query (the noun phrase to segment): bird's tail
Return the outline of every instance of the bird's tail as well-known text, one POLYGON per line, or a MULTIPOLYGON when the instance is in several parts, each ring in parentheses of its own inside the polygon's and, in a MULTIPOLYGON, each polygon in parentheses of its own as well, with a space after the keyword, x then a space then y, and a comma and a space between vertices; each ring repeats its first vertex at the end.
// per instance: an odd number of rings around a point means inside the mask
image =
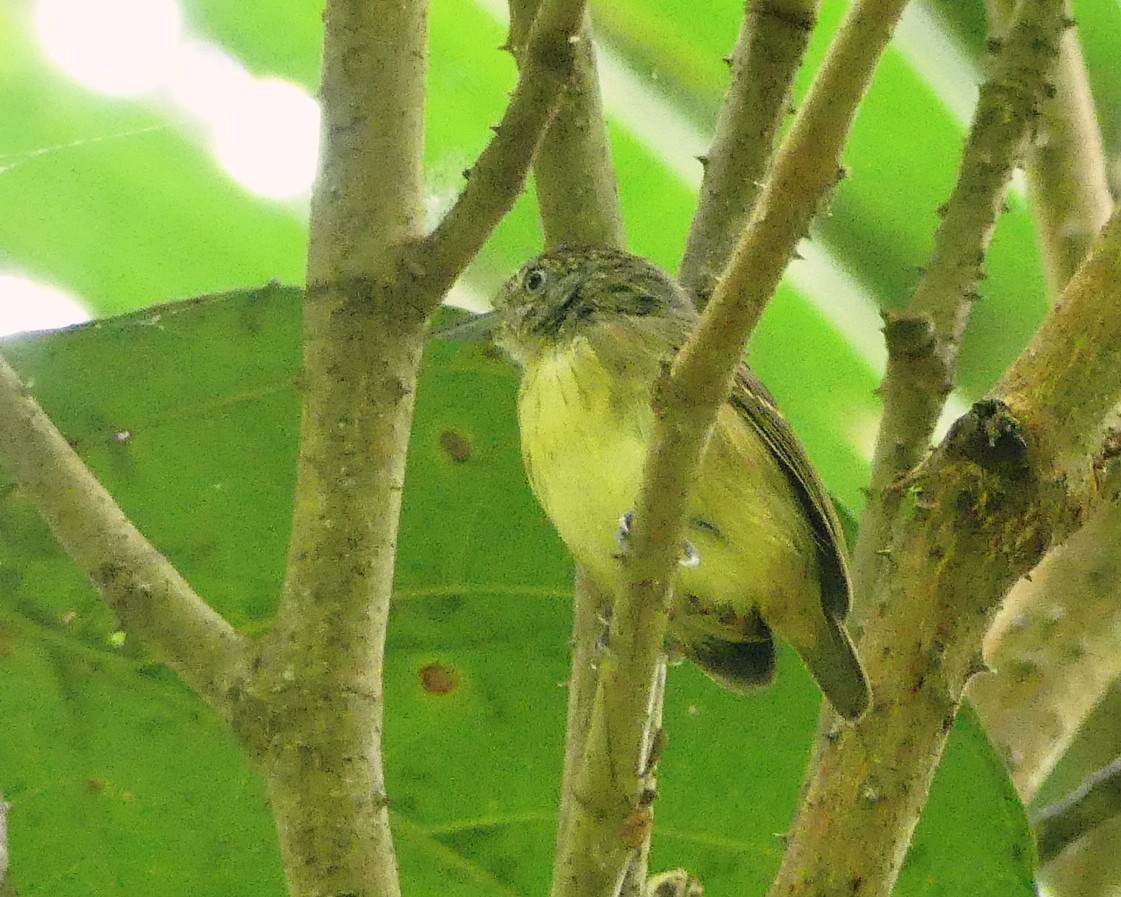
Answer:
POLYGON ((768 631, 764 637, 757 640, 734 642, 712 637, 703 638, 680 646, 684 653, 718 684, 731 691, 743 694, 768 684, 773 680, 775 665, 775 650, 773 641, 768 631))
POLYGON ((822 621, 824 625, 816 627, 817 643, 809 650, 803 650, 802 646, 796 645, 800 654, 823 692, 837 712, 846 719, 855 720, 863 714, 871 702, 871 691, 867 678, 852 641, 843 623, 825 614, 822 621))

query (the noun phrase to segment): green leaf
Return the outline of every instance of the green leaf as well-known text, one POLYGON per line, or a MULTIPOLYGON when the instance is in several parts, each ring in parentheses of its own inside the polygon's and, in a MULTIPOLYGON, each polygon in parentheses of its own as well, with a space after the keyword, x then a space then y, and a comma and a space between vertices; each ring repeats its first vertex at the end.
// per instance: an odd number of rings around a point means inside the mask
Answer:
MULTIPOLYGON (((426 355, 410 449, 386 667, 385 772, 405 894, 540 894, 550 875, 565 712, 571 564, 528 492, 521 470, 513 410, 517 375, 500 355, 483 347, 433 343, 426 355)), ((0 791, 9 802, 14 875, 21 895, 283 894, 275 841, 260 782, 220 723, 132 638, 113 639, 118 627, 13 488, 0 486, 0 701, 8 720, 0 748, 0 791)), ((291 502, 297 416, 293 384, 298 362, 299 303, 296 290, 268 287, 255 292, 204 298, 64 331, 7 340, 1 347, 78 450, 148 536, 223 614, 250 633, 266 626, 280 588, 291 502)), ((653 862, 658 869, 685 864, 714 894, 760 892, 776 870, 814 731, 819 694, 792 651, 782 650, 776 686, 746 698, 726 694, 687 664, 670 669, 665 719, 669 740, 661 765, 653 862)), ((971 714, 960 716, 897 894, 966 893, 1032 895, 1030 834, 1003 770, 971 714)))

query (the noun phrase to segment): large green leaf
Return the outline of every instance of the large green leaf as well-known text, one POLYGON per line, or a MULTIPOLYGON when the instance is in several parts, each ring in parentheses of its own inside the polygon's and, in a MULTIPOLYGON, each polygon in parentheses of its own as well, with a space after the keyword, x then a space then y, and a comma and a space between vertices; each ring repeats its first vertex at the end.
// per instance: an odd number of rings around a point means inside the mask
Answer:
MULTIPOLYGON (((427 352, 411 442, 386 669, 385 765, 405 894, 541 894, 548 884, 563 733, 571 564, 523 484, 513 414, 515 371, 492 350, 436 342, 427 352)), ((218 721, 137 643, 123 639, 84 578, 64 559, 16 490, 0 488, 0 704, 7 722, 0 746, 0 790, 9 802, 14 872, 21 895, 282 894, 275 839, 258 780, 218 721)), ((259 632, 272 612, 283 568, 295 451, 299 303, 296 290, 267 287, 259 291, 171 305, 58 333, 12 339, 0 345, 72 442, 143 530, 221 612, 248 632, 259 632)), ((748 698, 725 694, 687 664, 670 671, 665 720, 670 740, 661 766, 654 862, 661 867, 684 864, 703 878, 711 894, 760 892, 776 869, 814 729, 819 694, 791 651, 781 652, 777 685, 748 698)), ((1032 895, 1029 836, 1021 808, 974 718, 958 720, 899 888, 900 895, 966 894, 1032 895)))

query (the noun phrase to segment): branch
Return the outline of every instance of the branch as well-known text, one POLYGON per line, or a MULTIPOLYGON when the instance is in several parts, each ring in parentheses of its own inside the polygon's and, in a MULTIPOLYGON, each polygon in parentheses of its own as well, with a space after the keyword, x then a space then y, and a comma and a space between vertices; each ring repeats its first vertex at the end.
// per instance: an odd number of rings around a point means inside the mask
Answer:
POLYGON ((237 731, 264 771, 291 895, 351 894, 360 897, 398 897, 400 892, 382 766, 382 668, 406 450, 426 317, 422 300, 393 280, 399 246, 419 239, 423 220, 421 174, 427 5, 421 0, 388 3, 329 0, 324 13, 321 170, 311 202, 304 328, 301 425, 293 522, 284 590, 275 626, 261 645, 260 664, 237 731))
POLYGON ((908 477, 894 528, 888 564, 858 611, 865 635, 860 644, 875 698, 873 710, 853 727, 828 732, 820 741, 772 896, 847 892, 858 878, 863 896, 889 894, 968 678, 985 668, 979 651, 988 620, 1011 585, 1035 565, 1049 547, 1063 540, 1090 512, 1114 495, 1086 473, 1097 460, 1113 461, 1118 451, 1112 438, 1093 456, 1073 452, 1099 434, 1102 415, 1121 399, 1121 308, 1110 270, 1121 263, 1121 228, 1112 223, 994 394, 957 422, 934 454, 908 477), (1072 413, 1061 410, 1055 383, 1077 384, 1072 413))
MULTIPOLYGON (((1041 440, 1054 443, 1045 450, 1056 458, 1059 469, 1071 468, 1090 456, 1101 433, 1103 419, 1121 397, 1114 385, 1121 360, 1121 212, 1115 211, 1084 262, 1069 282, 1053 312, 1047 316, 1030 343, 1009 368, 997 389, 1012 409, 1041 440)), ((1085 465, 1080 465, 1078 472, 1085 474, 1085 465)))
POLYGON ((781 144, 768 177, 747 224, 712 295, 700 328, 711 332, 720 327, 723 337, 713 333, 703 339, 718 354, 713 363, 717 368, 730 370, 729 358, 737 357, 778 283, 797 242, 805 236, 824 196, 839 178, 841 152, 858 105, 907 0, 859 0, 850 5, 789 133, 781 144))
MULTIPOLYGON (((1107 220, 1112 204, 1102 140, 1081 48, 1075 28, 1071 27, 1062 35, 1054 78, 1054 89, 1043 103, 1036 136, 1029 148, 1026 167, 1030 202, 1050 294, 1057 297, 1084 257, 1093 238, 1107 220)), ((993 32, 1003 31, 1012 6, 1010 0, 990 0, 987 6, 993 32)))
POLYGON ((578 566, 575 579, 572 642, 572 670, 568 683, 565 751, 558 825, 558 839, 555 856, 560 857, 563 852, 561 838, 566 828, 566 819, 580 801, 573 791, 575 774, 582 760, 595 696, 597 679, 596 668, 601 651, 598 645, 604 633, 612 602, 612 595, 592 580, 584 568, 578 566))
POLYGON ((676 372, 661 383, 655 399, 657 423, 629 538, 629 551, 622 565, 622 583, 613 605, 608 646, 599 661, 596 691, 581 761, 573 776, 575 801, 563 818, 552 892, 553 897, 581 897, 588 894, 616 895, 627 877, 635 854, 644 848, 652 821, 649 772, 656 759, 651 721, 656 715, 671 581, 683 539, 686 490, 681 471, 695 472, 717 407, 697 407, 679 385, 676 372))
POLYGON ((1063 756, 1091 712, 1121 674, 1121 561, 1115 549, 1121 541, 1121 503, 1117 499, 1117 487, 1107 485, 1106 493, 1113 498, 1063 545, 1049 553, 1034 570, 1011 590, 985 640, 985 655, 996 674, 977 678, 970 685, 970 694, 988 733, 1006 761, 1013 781, 1024 803, 1030 801, 1059 758, 1063 756))
POLYGON ((407 445, 426 320, 520 190, 534 151, 572 69, 571 36, 583 15, 583 0, 548 0, 533 31, 528 64, 495 137, 485 149, 456 204, 432 234, 422 238, 421 166, 426 23, 424 0, 380 4, 332 0, 326 9, 323 81, 323 167, 312 201, 304 333, 304 398, 294 520, 284 592, 275 627, 263 646, 255 695, 241 721, 240 735, 264 765, 292 895, 331 893, 398 897, 399 885, 388 817, 381 752, 382 666, 407 445))
MULTIPOLYGON (((577 37, 574 74, 558 113, 549 126, 534 163, 535 185, 546 245, 572 243, 625 248, 623 220, 602 107, 590 18, 586 12, 577 37)), ((581 801, 575 790, 577 773, 587 747, 587 735, 596 695, 596 667, 600 641, 612 602, 612 593, 590 579, 586 571, 578 567, 574 584, 572 656, 565 748, 554 872, 555 883, 563 879, 566 851, 564 840, 569 818, 581 801)), ((520 67, 524 67, 528 34, 541 0, 512 0, 510 7, 510 33, 508 45, 520 67)), ((627 872, 628 880, 645 881, 644 851, 627 872)), ((648 831, 644 846, 650 845, 648 831)))
MULTIPOLYGON (((1117 615, 1121 576, 1113 548, 1121 537, 1121 511, 1109 505, 1012 589, 985 640, 985 652, 997 673, 971 682, 970 693, 991 738, 1000 747, 1022 800, 1029 801, 1114 679, 1121 673, 1121 619, 1117 615)), ((1027 166, 1029 194, 1051 294, 1058 296, 1087 252, 1090 236, 1108 219, 1110 202, 1101 140, 1076 31, 1070 27, 1062 36, 1053 96, 1043 102, 1039 136, 1030 146, 1027 166)), ((989 2, 990 19, 1001 22, 1009 3, 989 2)))
POLYGON ((1121 815, 1121 758, 1092 775, 1074 792, 1063 800, 1039 813, 1034 820, 1040 865, 1045 864, 1056 857, 1071 844, 1101 824, 1121 815))
POLYGON ((143 640, 219 713, 228 718, 233 710, 232 695, 248 669, 249 653, 241 636, 196 594, 171 564, 142 536, 26 390, 13 369, 0 358, 0 463, 12 477, 21 493, 47 523, 68 556, 92 580, 126 632, 143 640))
POLYGON ((423 303, 422 312, 426 315, 434 311, 460 272, 473 257, 520 194, 531 163, 548 126, 555 116, 565 88, 573 76, 583 38, 577 34, 583 21, 586 0, 544 0, 532 27, 522 57, 519 79, 501 123, 494 128, 495 135, 469 172, 467 183, 459 198, 430 236, 408 248, 402 259, 404 281, 423 303))
POLYGON ((679 279, 701 308, 705 305, 734 248, 762 185, 781 123, 790 109, 792 84, 817 18, 818 0, 757 0, 747 3, 736 46, 730 59, 731 78, 717 122, 712 146, 707 157, 703 159, 704 177, 680 267, 679 279))
MULTIPOLYGON (((625 247, 624 227, 600 94, 590 17, 585 14, 576 39, 574 74, 555 117, 546 132, 534 164, 535 184, 547 247, 570 243, 608 246, 621 249, 625 247)), ((529 27, 540 5, 540 0, 514 0, 510 5, 511 20, 509 46, 520 67, 524 64, 529 27)))
POLYGON ((1021 3, 1019 16, 1005 41, 990 44, 998 55, 994 73, 982 87, 958 176, 933 240, 930 261, 903 315, 888 315, 885 331, 889 360, 882 388, 884 410, 873 460, 868 502, 863 515, 854 554, 853 577, 858 597, 872 587, 901 497, 895 485, 928 452, 931 436, 949 392, 961 337, 982 276, 982 264, 1013 170, 1024 151, 1043 96, 1045 78, 1053 66, 1060 29, 1056 2, 1021 3))
POLYGON ((11 806, 5 802, 0 794, 0 897, 11 897, 16 893, 10 873, 10 856, 8 842, 8 813, 11 806))

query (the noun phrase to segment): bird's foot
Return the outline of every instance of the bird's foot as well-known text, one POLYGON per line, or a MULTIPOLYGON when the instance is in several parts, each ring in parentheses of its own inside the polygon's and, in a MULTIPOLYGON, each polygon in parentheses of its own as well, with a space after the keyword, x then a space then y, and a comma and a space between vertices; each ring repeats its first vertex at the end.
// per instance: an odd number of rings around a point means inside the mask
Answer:
POLYGON ((625 557, 629 550, 630 531, 634 516, 634 511, 626 511, 619 519, 615 537, 619 550, 618 558, 625 557))
MULTIPOLYGON (((615 535, 615 539, 620 551, 615 557, 619 559, 625 558, 629 552, 630 533, 634 518, 634 511, 627 511, 620 517, 615 535)), ((701 560, 700 552, 687 539, 683 544, 683 550, 682 555, 678 562, 681 567, 689 569, 699 567, 701 560)))

